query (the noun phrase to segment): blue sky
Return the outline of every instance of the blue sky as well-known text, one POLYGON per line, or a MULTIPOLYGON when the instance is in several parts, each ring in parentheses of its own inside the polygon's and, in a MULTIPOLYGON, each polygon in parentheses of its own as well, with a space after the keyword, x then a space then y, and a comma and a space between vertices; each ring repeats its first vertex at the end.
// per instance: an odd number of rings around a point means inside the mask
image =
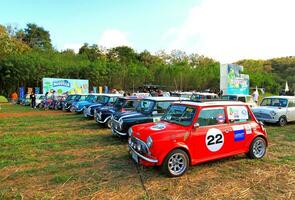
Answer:
POLYGON ((50 31, 53 44, 59 49, 63 48, 66 44, 77 44, 86 42, 91 43, 98 43, 105 30, 117 30, 123 33, 129 42, 134 48, 139 50, 148 49, 155 51, 166 47, 159 36, 163 35, 169 28, 182 23, 186 16, 189 9, 193 6, 197 4, 197 0, 174 0, 172 4, 169 0, 110 0, 61 0, 28 0, 24 1, 18 0, 11 0, 7 1, 1 1, 0 6, 1 7, 0 20, 0 24, 16 24, 20 27, 24 27, 26 23, 31 22, 35 23, 50 31))
POLYGON ((263 59, 295 55, 295 29, 293 25, 295 17, 295 0, 289 0, 5 0, 0 3, 0 24, 14 24, 23 29, 27 23, 35 23, 50 31, 53 45, 59 50, 69 48, 78 49, 85 42, 110 47, 121 45, 128 45, 138 51, 146 49, 154 53, 160 50, 170 51, 174 49, 184 50, 188 53, 198 53, 215 59, 224 63, 250 58, 255 59, 263 59))

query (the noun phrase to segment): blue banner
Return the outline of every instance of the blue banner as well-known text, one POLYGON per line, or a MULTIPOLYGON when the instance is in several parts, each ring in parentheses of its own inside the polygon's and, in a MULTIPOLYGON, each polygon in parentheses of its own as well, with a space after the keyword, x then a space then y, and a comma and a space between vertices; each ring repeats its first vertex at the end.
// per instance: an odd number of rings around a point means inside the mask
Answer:
POLYGON ((40 94, 40 87, 35 87, 35 94, 40 94))
POLYGON ((109 91, 108 86, 105 86, 104 89, 104 93, 109 93, 109 91))
POLYGON ((97 93, 97 87, 94 86, 93 89, 93 93, 97 93))
POLYGON ((24 98, 25 92, 24 87, 20 87, 19 90, 20 95, 19 93, 19 95, 20 99, 24 98))

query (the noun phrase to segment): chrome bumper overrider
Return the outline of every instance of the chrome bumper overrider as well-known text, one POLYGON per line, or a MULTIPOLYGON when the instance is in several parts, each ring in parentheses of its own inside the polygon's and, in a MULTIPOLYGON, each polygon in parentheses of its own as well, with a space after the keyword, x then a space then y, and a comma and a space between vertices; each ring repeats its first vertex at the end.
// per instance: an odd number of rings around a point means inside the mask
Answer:
POLYGON ((135 150, 134 148, 129 145, 129 147, 130 151, 131 151, 137 155, 137 156, 146 161, 153 163, 157 163, 158 161, 159 160, 149 158, 142 155, 136 151, 135 150))

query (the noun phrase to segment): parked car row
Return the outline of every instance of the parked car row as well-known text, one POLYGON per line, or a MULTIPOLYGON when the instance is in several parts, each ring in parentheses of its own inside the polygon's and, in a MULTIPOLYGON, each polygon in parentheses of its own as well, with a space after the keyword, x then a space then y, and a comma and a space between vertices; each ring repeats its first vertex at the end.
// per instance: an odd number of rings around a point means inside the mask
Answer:
POLYGON ((209 99, 207 93, 203 98, 201 94, 193 94, 190 99, 183 97, 155 97, 139 95, 124 97, 119 94, 91 94, 87 95, 70 95, 65 99, 61 103, 62 110, 80 114, 81 112, 85 118, 92 119, 98 124, 110 129, 110 133, 119 138, 127 139, 131 157, 135 162, 145 166, 160 166, 167 175, 175 177, 183 175, 191 165, 235 155, 243 153, 247 154, 249 158, 260 159, 265 155, 268 142, 267 133, 262 122, 277 122, 281 125, 285 125, 288 121, 295 120, 295 97, 268 97, 263 100, 260 107, 256 107, 253 103, 250 96, 242 96, 224 95, 220 100, 214 97, 209 99))

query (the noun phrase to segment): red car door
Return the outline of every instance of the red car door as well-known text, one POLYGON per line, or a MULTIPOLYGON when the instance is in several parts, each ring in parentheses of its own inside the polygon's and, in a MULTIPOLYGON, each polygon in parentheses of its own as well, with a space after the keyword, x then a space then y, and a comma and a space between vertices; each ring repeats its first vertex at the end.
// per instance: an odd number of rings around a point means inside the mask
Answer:
POLYGON ((255 128, 257 125, 252 119, 251 115, 250 115, 248 107, 244 105, 237 105, 233 106, 227 106, 227 110, 228 118, 230 126, 230 133, 229 135, 232 142, 232 146, 231 144, 232 149, 232 153, 235 154, 246 152, 249 148, 249 146, 254 136, 255 136, 254 132, 255 128))
POLYGON ((192 158, 192 162, 193 164, 227 156, 231 151, 231 143, 229 135, 230 131, 228 124, 226 122, 226 118, 225 111, 224 107, 217 106, 219 107, 212 107, 202 108, 199 113, 198 117, 196 121, 200 126, 192 130, 191 138, 190 143, 190 150, 192 158))

